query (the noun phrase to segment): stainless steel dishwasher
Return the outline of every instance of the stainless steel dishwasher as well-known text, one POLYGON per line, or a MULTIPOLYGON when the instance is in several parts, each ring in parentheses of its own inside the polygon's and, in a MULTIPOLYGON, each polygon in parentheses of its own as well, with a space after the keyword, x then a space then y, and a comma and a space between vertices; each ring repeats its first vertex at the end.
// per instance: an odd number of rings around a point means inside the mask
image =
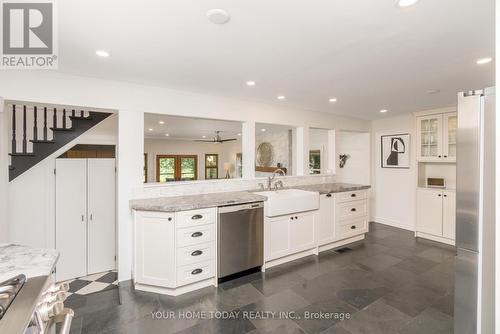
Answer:
POLYGON ((260 269, 263 264, 263 202, 258 202, 247 204, 218 207, 218 275, 219 281, 225 281, 260 269))

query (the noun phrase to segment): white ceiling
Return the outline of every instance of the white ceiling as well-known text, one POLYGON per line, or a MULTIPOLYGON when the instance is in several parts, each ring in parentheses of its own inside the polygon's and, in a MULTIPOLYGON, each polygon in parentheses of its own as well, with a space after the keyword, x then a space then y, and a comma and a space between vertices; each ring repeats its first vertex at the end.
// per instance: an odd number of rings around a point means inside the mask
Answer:
POLYGON ((479 57, 494 57, 494 0, 422 0, 414 7, 403 9, 396 7, 396 0, 272 0, 167 0, 64 0, 59 2, 60 72, 127 81, 223 95, 298 108, 371 119, 428 108, 454 104, 458 90, 483 88, 494 84, 494 63, 478 66, 475 62, 479 57), (231 13, 231 21, 225 25, 211 24, 206 17, 207 9, 222 8, 231 13), (94 56, 97 49, 108 50, 112 56, 105 59, 94 56), (432 95, 425 94, 429 89, 439 89, 440 93, 432 95), (257 86, 245 86, 246 80, 256 80, 257 86), (331 96, 339 99, 335 104, 327 102, 331 96), (286 95, 286 100, 278 101, 276 95, 286 95), (377 112, 384 108, 390 110, 386 115, 377 112))
POLYGON ((144 119, 144 134, 146 138, 153 138, 173 140, 173 139, 182 140, 208 140, 213 139, 215 135, 215 131, 221 131, 221 139, 236 138, 240 140, 239 132, 241 134, 242 128, 242 124, 238 122, 202 119, 183 117, 179 117, 155 114, 150 114, 146 113, 144 119), (165 124, 160 124, 161 120, 165 124), (165 134, 169 134, 168 138, 165 134))

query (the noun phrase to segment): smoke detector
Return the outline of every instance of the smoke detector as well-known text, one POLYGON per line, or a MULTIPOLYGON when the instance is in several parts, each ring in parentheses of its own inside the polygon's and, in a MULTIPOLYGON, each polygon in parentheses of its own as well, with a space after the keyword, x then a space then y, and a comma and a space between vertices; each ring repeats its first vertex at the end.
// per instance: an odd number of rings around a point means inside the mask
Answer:
POLYGON ((207 17, 210 21, 211 22, 215 24, 224 24, 230 21, 230 15, 225 10, 219 9, 212 9, 208 11, 207 12, 207 17))

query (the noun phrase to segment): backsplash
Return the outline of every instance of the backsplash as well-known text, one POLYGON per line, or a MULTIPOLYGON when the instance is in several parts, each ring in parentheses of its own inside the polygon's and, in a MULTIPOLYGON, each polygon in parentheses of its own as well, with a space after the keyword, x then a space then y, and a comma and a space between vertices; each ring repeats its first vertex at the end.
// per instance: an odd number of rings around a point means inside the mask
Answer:
MULTIPOLYGON (((257 178, 252 180, 242 179, 232 179, 183 182, 179 183, 149 184, 142 187, 134 191, 134 198, 167 197, 223 192, 251 190, 255 190, 259 188, 259 183, 266 185, 266 178, 257 178)), ((335 182, 335 175, 316 175, 314 176, 298 176, 276 177, 283 181, 285 187, 304 185, 335 182)))

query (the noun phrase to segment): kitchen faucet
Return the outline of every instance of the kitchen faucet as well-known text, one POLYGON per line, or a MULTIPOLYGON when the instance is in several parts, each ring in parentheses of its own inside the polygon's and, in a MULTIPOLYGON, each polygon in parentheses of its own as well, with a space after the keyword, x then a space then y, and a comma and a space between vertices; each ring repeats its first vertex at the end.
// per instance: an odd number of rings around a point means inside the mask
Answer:
MULTIPOLYGON (((272 176, 269 176, 267 179, 267 190, 272 190, 272 183, 277 174, 279 173, 283 176, 287 175, 285 174, 287 173, 283 170, 279 168, 273 171, 272 176)), ((283 184, 281 180, 279 181, 277 181, 275 186, 275 190, 277 190, 277 186, 278 182, 283 188, 283 184)))

